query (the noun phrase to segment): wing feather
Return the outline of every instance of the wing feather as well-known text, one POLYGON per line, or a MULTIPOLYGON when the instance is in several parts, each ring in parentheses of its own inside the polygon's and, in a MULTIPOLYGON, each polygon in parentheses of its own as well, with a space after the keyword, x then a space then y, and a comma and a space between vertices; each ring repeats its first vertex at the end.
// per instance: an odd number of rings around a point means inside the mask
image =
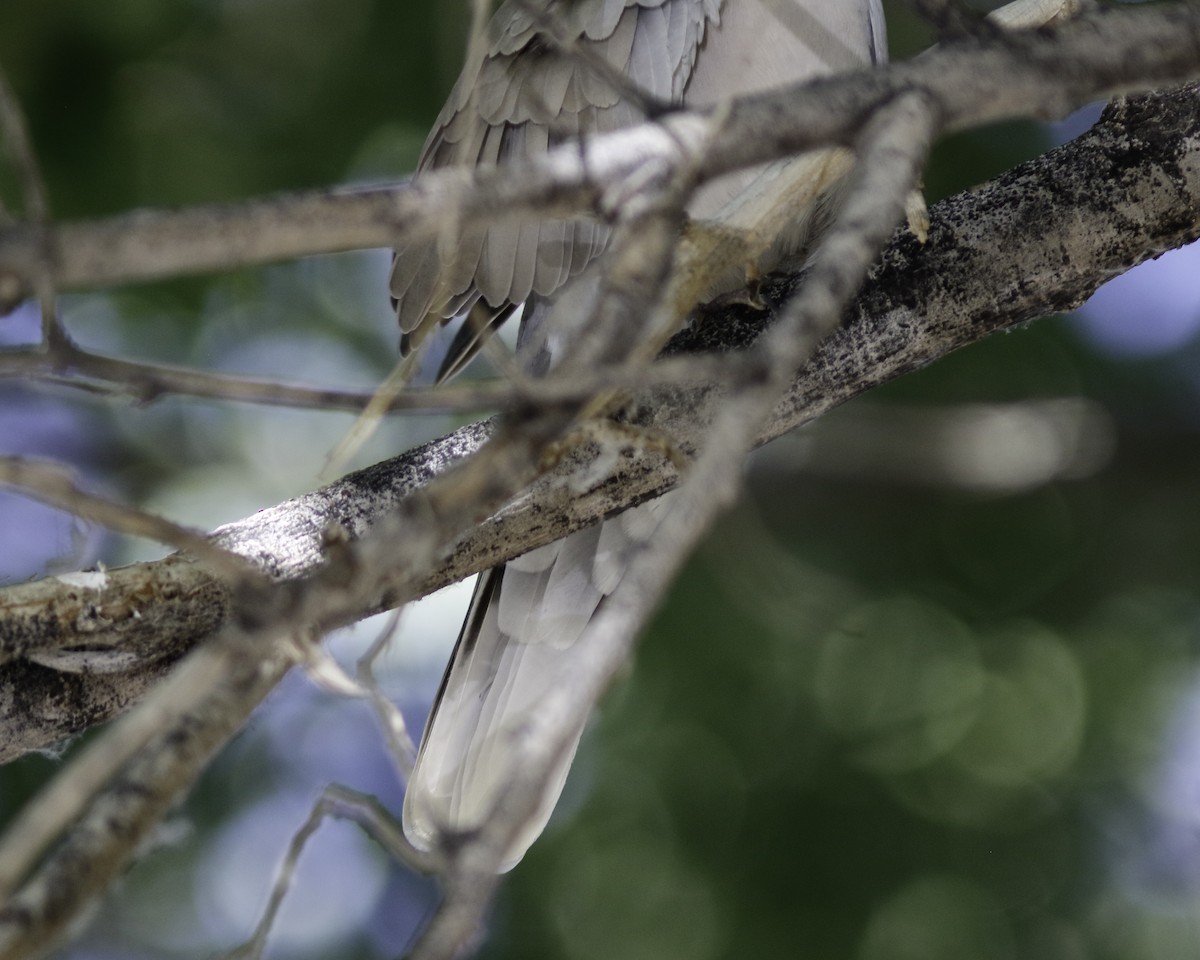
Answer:
MULTIPOLYGON (((465 67, 422 152, 418 172, 449 166, 518 162, 565 138, 623 127, 642 119, 607 78, 541 37, 537 20, 527 9, 510 2, 498 10, 486 52, 465 67)), ((608 229, 594 224, 584 229, 568 226, 548 230, 496 227, 462 245, 450 240, 424 239, 401 245, 393 264, 391 287, 401 330, 408 334, 456 315, 454 309, 473 300, 476 290, 494 311, 507 302, 519 302, 533 290, 547 297, 603 250, 608 229)), ((690 73, 707 24, 717 18, 719 0, 583 0, 538 0, 532 10, 555 17, 562 31, 619 72, 626 73, 657 100, 679 99, 690 73)))
MULTIPOLYGON (((440 836, 478 829, 513 776, 513 748, 523 734, 527 715, 558 684, 589 635, 586 625, 623 578, 630 556, 658 530, 668 499, 664 497, 483 574, 426 729, 404 805, 404 831, 418 846, 431 847, 440 836)), ((536 11, 561 16, 561 26, 656 98, 702 104, 831 69, 849 51, 860 63, 882 58, 882 12, 876 0, 525 0, 536 11)), ((481 60, 467 66, 424 150, 420 169, 485 162, 519 162, 572 135, 611 130, 642 119, 596 73, 563 58, 538 39, 537 18, 511 4, 500 7, 490 47, 481 60), (486 93, 473 98, 469 89, 477 81, 486 93)), ((443 266, 443 283, 396 275, 410 263, 426 265, 454 244, 411 244, 398 254, 391 284, 403 331, 415 331, 482 297, 494 309, 534 292, 548 299, 603 251, 610 233, 604 223, 582 220, 545 222, 534 228, 495 226, 443 266)), ((511 845, 502 868, 512 867, 545 826, 563 785, 583 728, 581 721, 548 779, 538 809, 511 845)), ((712 186, 710 208, 724 210, 745 186, 767 185, 779 172, 769 168, 712 186)), ((549 301, 534 299, 524 345, 534 352, 538 318, 549 315, 549 301)), ((771 199, 763 189, 746 191, 762 202, 771 199)), ((544 367, 548 346, 542 345, 537 363, 544 367)))
MULTIPOLYGON (((474 827, 485 820, 511 776, 510 752, 527 715, 560 681, 589 620, 620 577, 609 577, 610 587, 602 591, 592 574, 593 559, 614 520, 597 527, 587 528, 481 576, 465 623, 431 713, 412 776, 404 799, 403 822, 406 835, 418 845, 429 849, 441 835, 474 827)), ((535 817, 524 825, 502 867, 505 871, 515 865, 544 827, 559 796, 584 727, 582 723, 570 735, 569 748, 552 771, 535 817)), ((609 543, 628 559, 630 549, 639 542, 620 529, 609 543)), ((621 558, 609 555, 616 569, 621 558)))

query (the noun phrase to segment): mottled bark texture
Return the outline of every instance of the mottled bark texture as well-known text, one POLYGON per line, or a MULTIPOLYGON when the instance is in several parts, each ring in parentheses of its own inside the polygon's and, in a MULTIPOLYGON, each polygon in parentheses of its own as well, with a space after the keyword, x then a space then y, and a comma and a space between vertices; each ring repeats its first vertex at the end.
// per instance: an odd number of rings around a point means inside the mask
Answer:
MULTIPOLYGON (((1193 84, 1172 91, 1115 101, 1093 131, 981 187, 933 207, 927 244, 900 230, 839 331, 798 375, 759 440, 764 443, 858 394, 1000 329, 1080 305, 1102 282, 1142 261, 1200 236, 1200 91, 1193 84)), ((83 582, 53 578, 0 591, 0 760, 45 747, 123 710, 164 673, 166 666, 224 624, 231 608, 228 593, 201 565, 179 556, 113 570, 83 582), (112 673, 65 673, 29 661, 83 648, 128 652, 130 669, 112 673)), ((626 444, 612 460, 596 440, 586 440, 564 452, 560 462, 523 497, 466 535, 422 588, 431 591, 659 493, 674 484, 676 470, 659 451, 626 444), (587 476, 590 487, 581 494, 571 479, 587 476)), ((292 579, 310 573, 320 564, 322 539, 331 527, 357 538, 408 496, 480 447, 490 429, 487 422, 469 425, 439 440, 216 531, 217 540, 276 577, 292 579)), ((695 450, 713 416, 717 388, 660 387, 631 405, 631 420, 663 431, 681 450, 695 450)), ((728 350, 750 343, 770 321, 770 314, 735 305, 715 305, 672 343, 670 352, 728 350)), ((800 278, 783 275, 771 278, 762 292, 769 303, 781 303, 800 278)), ((388 606, 388 596, 363 603, 361 617, 388 606)))

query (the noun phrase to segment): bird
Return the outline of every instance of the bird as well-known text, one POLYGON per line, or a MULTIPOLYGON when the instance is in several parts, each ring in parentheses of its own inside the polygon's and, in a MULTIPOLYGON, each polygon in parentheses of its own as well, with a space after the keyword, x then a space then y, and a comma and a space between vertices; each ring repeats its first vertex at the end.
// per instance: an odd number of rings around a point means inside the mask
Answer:
MULTIPOLYGON (((482 43, 475 44, 424 146, 415 176, 440 168, 518 163, 565 142, 645 122, 646 103, 698 108, 831 72, 866 68, 887 58, 882 0, 508 0, 495 10, 482 43)), ((463 626, 426 724, 405 795, 401 824, 412 845, 425 851, 477 833, 516 772, 513 744, 525 720, 570 662, 589 621, 620 582, 629 551, 652 536, 666 501, 659 498, 480 574, 463 626)), ((609 228, 593 219, 506 223, 403 243, 396 250, 389 284, 401 332, 401 354, 416 355, 430 332, 453 318, 465 318, 438 373, 442 380, 459 372, 498 326, 520 311, 518 352, 560 296, 594 272, 608 242, 609 228)), ((820 224, 812 197, 829 193, 839 171, 806 156, 728 175, 701 187, 687 204, 686 215, 697 222, 748 224, 770 211, 781 212, 787 228, 756 251, 754 268, 768 269, 801 252, 820 224)), ((543 789, 537 809, 501 854, 499 872, 512 869, 542 832, 560 796, 585 724, 581 722, 543 789)), ((552 363, 544 347, 530 364, 539 373, 552 363)), ((737 286, 737 270, 723 282, 737 286)))

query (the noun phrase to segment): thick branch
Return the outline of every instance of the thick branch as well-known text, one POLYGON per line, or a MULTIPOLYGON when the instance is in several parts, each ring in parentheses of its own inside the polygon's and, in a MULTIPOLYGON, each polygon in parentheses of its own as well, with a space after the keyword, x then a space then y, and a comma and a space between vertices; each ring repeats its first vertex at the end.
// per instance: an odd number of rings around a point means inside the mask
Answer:
MULTIPOLYGON (((1019 116, 1059 116, 1091 100, 1183 82, 1200 76, 1200 6, 1183 3, 1147 10, 1110 10, 1042 31, 961 41, 884 70, 839 76, 742 100, 731 111, 669 114, 660 125, 651 124, 593 139, 582 149, 572 144, 515 168, 470 172, 444 171, 398 187, 288 195, 245 204, 203 207, 177 212, 148 211, 58 227, 54 234, 54 283, 60 288, 93 287, 217 270, 334 251, 393 245, 401 234, 434 234, 450 209, 464 227, 505 215, 536 217, 605 211, 605 193, 650 159, 694 170, 700 179, 818 146, 851 143, 867 115, 905 89, 922 89, 951 129, 1019 116)), ((0 229, 0 310, 29 292, 41 262, 40 231, 27 225, 0 229)))
MULTIPOLYGON (((828 341, 796 380, 758 439, 763 443, 849 398, 995 331, 1077 305, 1105 280, 1131 265, 1200 236, 1200 98, 1193 87, 1118 104, 1092 132, 974 191, 934 207, 927 246, 904 233, 894 240, 840 332, 828 341)), ((108 647, 142 657, 173 657, 216 631, 229 611, 229 598, 203 567, 177 556, 107 572, 89 582, 55 578, 0 590, 0 653, 17 659, 0 668, 5 693, 0 721, 4 760, 47 744, 115 713, 162 673, 161 662, 125 674, 90 677, 39 668, 21 657, 75 646, 108 647)), ((292 578, 311 572, 320 561, 322 531, 331 523, 359 536, 414 491, 479 447, 490 429, 486 423, 471 425, 433 443, 217 531, 221 544, 249 558, 273 576, 292 578)), ((669 488, 675 481, 674 468, 657 452, 625 448, 598 484, 579 495, 568 479, 591 476, 602 453, 595 442, 579 446, 522 498, 463 538, 450 558, 422 587, 431 591, 669 488)), ((638 405, 638 421, 663 432, 685 451, 699 446, 721 397, 715 389, 662 388, 638 405)), ((728 349, 752 341, 768 319, 743 307, 715 310, 675 342, 673 349, 728 349)), ((358 616, 386 607, 390 598, 380 595, 363 604, 358 616)), ((781 299, 796 279, 787 277, 766 294, 781 299)))

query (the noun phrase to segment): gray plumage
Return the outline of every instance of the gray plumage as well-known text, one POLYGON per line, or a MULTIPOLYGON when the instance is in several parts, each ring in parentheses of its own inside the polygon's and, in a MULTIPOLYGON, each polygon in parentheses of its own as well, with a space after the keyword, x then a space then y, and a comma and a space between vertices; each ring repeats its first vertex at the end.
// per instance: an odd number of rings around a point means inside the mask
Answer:
MULTIPOLYGON (((645 119, 598 70, 557 50, 541 35, 529 8, 553 17, 558 31, 603 60, 655 100, 699 106, 836 70, 857 68, 885 58, 880 0, 538 0, 500 6, 491 22, 485 51, 465 67, 422 152, 419 169, 519 162, 571 137, 626 127, 645 119)), ((511 776, 511 750, 525 717, 561 675, 596 609, 620 582, 626 556, 652 535, 666 500, 658 500, 519 558, 482 576, 424 736, 404 804, 404 831, 417 846, 428 848, 446 834, 478 829, 511 776)), ((461 235, 452 229, 439 241, 416 241, 397 250, 391 280, 405 351, 414 350, 434 325, 472 309, 478 324, 525 300, 547 302, 604 251, 608 229, 597 222, 552 220, 533 224, 507 224, 461 235)), ((809 168, 782 162, 724 178, 703 188, 687 207, 691 217, 733 223, 790 200, 809 168)), ((566 756, 547 785, 540 809, 508 850, 503 869, 513 866, 542 830, 560 794, 572 757, 566 756)), ((812 226, 802 211, 794 211, 793 226, 771 252, 771 261, 802 247, 812 226)), ((469 336, 459 350, 474 350, 469 336)), ((583 728, 571 732, 576 745, 583 728)))
MULTIPOLYGON (((637 109, 581 58, 569 58, 540 36, 533 16, 513 3, 505 3, 491 20, 487 53, 464 68, 424 148, 418 170, 460 165, 487 165, 516 162, 580 134, 615 130, 643 120, 637 109)), ((432 324, 461 313, 482 299, 491 311, 526 300, 531 293, 549 297, 605 248, 608 228, 593 221, 548 220, 537 224, 506 224, 446 238, 442 257, 437 245, 423 240, 397 249, 391 284, 406 350, 420 344, 432 324)), ((541 0, 528 6, 553 17, 563 37, 572 37, 636 86, 660 101, 679 101, 688 82, 705 27, 718 16, 719 0, 580 0, 570 3, 541 0)))

